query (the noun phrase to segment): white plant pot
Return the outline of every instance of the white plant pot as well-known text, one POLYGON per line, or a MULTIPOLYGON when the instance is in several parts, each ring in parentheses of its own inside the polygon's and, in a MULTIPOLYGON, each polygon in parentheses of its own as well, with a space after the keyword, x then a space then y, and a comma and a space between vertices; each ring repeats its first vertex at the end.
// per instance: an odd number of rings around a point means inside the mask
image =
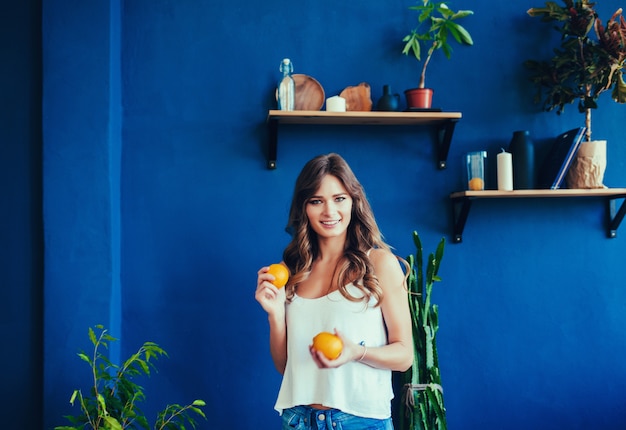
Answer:
POLYGON ((607 162, 606 155, 606 140, 599 140, 595 141, 581 142, 580 147, 568 171, 566 180, 569 188, 574 189, 587 189, 608 188, 603 185, 603 180, 607 162))

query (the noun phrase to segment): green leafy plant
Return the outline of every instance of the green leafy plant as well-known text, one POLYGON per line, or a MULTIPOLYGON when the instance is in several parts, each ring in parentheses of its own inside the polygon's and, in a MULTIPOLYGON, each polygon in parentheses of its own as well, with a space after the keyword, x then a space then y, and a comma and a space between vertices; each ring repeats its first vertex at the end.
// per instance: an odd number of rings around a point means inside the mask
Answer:
MULTIPOLYGON (((154 361, 162 356, 167 356, 167 352, 153 342, 146 342, 120 366, 112 363, 106 355, 102 353, 102 349, 108 349, 110 343, 118 340, 107 333, 103 326, 97 325, 98 334, 90 326, 89 337, 94 347, 91 356, 83 352, 78 353, 79 358, 88 364, 91 369, 92 381, 89 395, 84 395, 80 389, 74 390, 69 402, 73 405, 77 399, 81 410, 81 415, 65 416, 74 426, 57 426, 54 430, 77 430, 90 429, 97 430, 150 429, 148 422, 137 404, 145 400, 144 389, 133 381, 135 377, 142 375, 149 376, 152 369, 156 371, 154 361)), ((196 400, 185 406, 177 404, 169 405, 159 413, 153 428, 157 430, 186 430, 186 424, 196 429, 194 416, 206 417, 201 408, 206 404, 201 400, 196 400)))
POLYGON ((473 40, 468 31, 455 21, 473 14, 471 10, 460 10, 456 12, 451 9, 443 2, 433 2, 429 0, 421 0, 419 5, 408 7, 418 12, 418 26, 402 39, 405 43, 402 53, 406 55, 413 54, 417 60, 421 61, 422 45, 428 48, 426 57, 422 67, 418 88, 425 88, 425 81, 426 71, 434 52, 440 49, 444 52, 446 58, 450 59, 453 49, 449 42, 449 35, 461 45, 473 45, 473 40))
POLYGON ((563 6, 551 1, 545 2, 545 7, 531 8, 526 12, 532 17, 540 17, 543 22, 552 23, 554 29, 560 33, 560 45, 554 49, 554 54, 550 61, 527 60, 524 64, 531 72, 530 79, 538 87, 534 99, 536 103, 542 103, 545 111, 555 110, 560 115, 564 110, 565 105, 578 101, 578 111, 585 114, 586 140, 591 141, 591 109, 597 109, 597 98, 604 92, 611 92, 613 101, 626 104, 626 86, 622 73, 626 56, 626 24, 620 7, 603 26, 594 8, 596 4, 586 0, 563 0, 563 6))
POLYGON ((437 352, 436 337, 439 328, 438 319, 438 306, 431 302, 432 289, 435 282, 440 281, 438 273, 444 251, 445 239, 441 239, 434 253, 430 253, 425 266, 423 260, 423 247, 418 233, 413 231, 413 240, 416 247, 416 254, 406 257, 410 268, 407 280, 407 285, 412 322, 414 345, 414 359, 412 367, 403 373, 404 381, 404 413, 400 413, 400 429, 405 430, 447 430, 446 413, 443 400, 443 392, 437 352))

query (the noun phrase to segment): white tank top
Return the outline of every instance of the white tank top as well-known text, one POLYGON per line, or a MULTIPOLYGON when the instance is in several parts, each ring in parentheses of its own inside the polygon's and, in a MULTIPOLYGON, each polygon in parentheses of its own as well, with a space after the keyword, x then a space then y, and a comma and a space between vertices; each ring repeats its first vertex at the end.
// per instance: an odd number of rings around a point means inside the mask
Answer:
MULTIPOLYGON (((343 297, 339 291, 334 291, 328 295, 317 299, 308 299, 296 296, 286 306, 287 338, 287 363, 275 408, 281 415, 284 409, 299 405, 320 404, 362 417, 384 419, 391 417, 391 401, 393 394, 390 370, 377 369, 359 362, 349 362, 335 369, 319 369, 310 355, 309 348, 314 336, 322 331, 333 332, 336 327, 344 337, 358 343, 363 341, 367 347, 376 347, 386 345, 387 339, 381 307, 374 307, 376 299, 371 299, 369 304, 362 302, 352 302, 343 297)), ((359 297, 364 296, 356 287, 351 284, 346 287, 352 296, 359 297)))

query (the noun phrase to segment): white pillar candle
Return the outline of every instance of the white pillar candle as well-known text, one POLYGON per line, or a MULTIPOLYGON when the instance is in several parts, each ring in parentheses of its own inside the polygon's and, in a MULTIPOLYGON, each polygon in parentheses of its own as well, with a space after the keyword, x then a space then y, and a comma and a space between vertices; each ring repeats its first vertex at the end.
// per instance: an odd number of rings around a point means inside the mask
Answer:
POLYGON ((509 191, 513 190, 513 175, 512 158, 512 154, 504 151, 504 148, 502 152, 497 155, 497 174, 498 190, 509 191))
POLYGON ((329 98, 326 100, 326 109, 327 111, 336 112, 345 112, 346 110, 346 102, 345 98, 338 96, 334 96, 329 98))

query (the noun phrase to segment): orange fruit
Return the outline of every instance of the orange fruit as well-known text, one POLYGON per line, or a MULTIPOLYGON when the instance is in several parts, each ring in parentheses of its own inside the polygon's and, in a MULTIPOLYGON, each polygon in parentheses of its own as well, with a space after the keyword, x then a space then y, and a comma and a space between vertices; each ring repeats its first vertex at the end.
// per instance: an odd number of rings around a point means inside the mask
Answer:
POLYGON ((271 264, 269 267, 268 273, 272 274, 275 278, 275 280, 270 282, 278 288, 283 288, 286 284, 289 278, 289 271, 285 265, 277 263, 275 264, 271 264))
POLYGON ((469 181, 469 189, 475 191, 484 189, 484 183, 482 179, 477 177, 473 178, 469 181))
POLYGON ((333 360, 339 357, 342 351, 343 347, 343 343, 339 337, 334 334, 326 332, 322 332, 313 337, 313 347, 317 350, 322 352, 328 359, 333 360))

